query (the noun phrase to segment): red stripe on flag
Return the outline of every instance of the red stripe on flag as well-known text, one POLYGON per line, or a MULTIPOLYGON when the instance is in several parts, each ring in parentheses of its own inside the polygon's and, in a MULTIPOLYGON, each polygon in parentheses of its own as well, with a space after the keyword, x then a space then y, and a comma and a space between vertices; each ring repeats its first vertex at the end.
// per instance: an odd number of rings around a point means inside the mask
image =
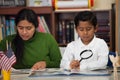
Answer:
POLYGON ((0 67, 5 70, 7 70, 7 71, 11 69, 12 65, 16 62, 16 58, 14 54, 9 58, 4 54, 3 55, 0 60, 0 67))
POLYGON ((1 62, 2 66, 1 64, 2 69, 6 70, 10 70, 11 67, 15 62, 16 57, 15 59, 13 55, 11 58, 6 58, 8 57, 4 55, 1 59, 1 62))

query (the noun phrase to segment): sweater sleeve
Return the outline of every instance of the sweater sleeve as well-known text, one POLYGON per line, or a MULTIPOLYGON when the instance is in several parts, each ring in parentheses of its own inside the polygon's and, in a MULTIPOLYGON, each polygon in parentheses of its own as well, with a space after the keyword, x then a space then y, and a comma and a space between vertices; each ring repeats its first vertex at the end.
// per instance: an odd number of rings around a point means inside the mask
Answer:
POLYGON ((6 49, 6 44, 5 43, 6 39, 4 39, 0 41, 0 51, 5 51, 6 49))
POLYGON ((45 58, 45 59, 47 66, 47 67, 52 68, 56 68, 60 67, 61 56, 60 51, 58 45, 56 41, 53 37, 52 35, 48 34, 47 39, 47 43, 49 51, 49 59, 45 58))
POLYGON ((12 43, 12 39, 14 38, 14 35, 11 35, 4 38, 4 39, 0 41, 0 49, 1 51, 5 51, 7 49, 6 45, 6 41, 9 41, 7 42, 12 43))

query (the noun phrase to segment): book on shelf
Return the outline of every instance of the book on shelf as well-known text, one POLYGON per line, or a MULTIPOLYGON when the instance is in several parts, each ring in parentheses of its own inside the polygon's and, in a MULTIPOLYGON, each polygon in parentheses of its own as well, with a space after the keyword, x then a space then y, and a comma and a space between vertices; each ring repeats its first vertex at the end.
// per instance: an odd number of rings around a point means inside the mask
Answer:
POLYGON ((5 27, 6 31, 6 36, 11 35, 16 33, 15 26, 15 17, 9 16, 10 17, 5 17, 5 23, 6 23, 4 27, 5 27))
POLYGON ((110 27, 108 26, 99 26, 98 28, 98 32, 109 32, 110 31, 110 27))
POLYGON ((15 34, 16 33, 15 26, 15 18, 11 16, 7 17, 3 16, 0 16, 0 21, 1 29, 0 33, 1 31, 1 37, 2 35, 1 39, 9 35, 15 34))
POLYGON ((70 24, 68 21, 66 24, 66 43, 69 43, 71 41, 71 37, 72 33, 71 35, 70 31, 71 33, 70 24))
POLYGON ((58 26, 58 30, 57 35, 58 33, 58 43, 63 43, 63 36, 62 38, 63 34, 63 30, 61 22, 59 20, 58 26))
POLYGON ((10 25, 9 21, 10 23, 9 19, 6 19, 5 24, 6 32, 6 36, 10 35, 10 26, 8 25, 10 25))
POLYGON ((22 6, 26 6, 26 0, 0 0, 0 7, 9 7, 22 6))
POLYGON ((61 25, 62 25, 62 29, 63 35, 62 37, 64 45, 66 42, 66 26, 65 21, 62 20, 61 25))
POLYGON ((1 20, 2 28, 2 37, 4 38, 6 36, 6 32, 5 23, 5 16, 1 16, 1 20))
POLYGON ((43 24, 40 18, 40 16, 38 16, 38 22, 39 24, 37 30, 40 32, 46 32, 43 24))
POLYGON ((40 7, 47 6, 52 6, 52 0, 28 0, 27 2, 27 6, 36 6, 40 7))
POLYGON ((45 20, 44 16, 40 16, 42 23, 43 21, 44 27, 47 33, 50 33, 50 31, 46 21, 45 20))
POLYGON ((2 27, 1 16, 0 17, 0 41, 3 39, 2 34, 2 27))
POLYGON ((0 41, 3 39, 2 34, 2 29, 0 25, 0 41))
POLYGON ((74 22, 72 20, 65 22, 67 23, 66 26, 66 43, 68 43, 75 40, 74 35, 75 37, 74 33, 75 34, 74 30, 75 28, 74 22))
POLYGON ((27 1, 26 3, 27 0, 15 0, 16 6, 26 6, 27 5, 27 1))
POLYGON ((73 20, 61 20, 59 21, 58 30, 58 43, 66 44, 77 39, 78 37, 78 36, 75 30, 75 26, 73 20))
POLYGON ((15 22, 15 17, 10 16, 9 20, 10 19, 9 25, 10 23, 9 27, 10 25, 10 34, 13 35, 11 34, 16 34, 15 25, 16 27, 15 22))
POLYGON ((38 20, 39 24, 37 30, 40 32, 50 33, 50 31, 46 22, 44 16, 38 16, 38 20))

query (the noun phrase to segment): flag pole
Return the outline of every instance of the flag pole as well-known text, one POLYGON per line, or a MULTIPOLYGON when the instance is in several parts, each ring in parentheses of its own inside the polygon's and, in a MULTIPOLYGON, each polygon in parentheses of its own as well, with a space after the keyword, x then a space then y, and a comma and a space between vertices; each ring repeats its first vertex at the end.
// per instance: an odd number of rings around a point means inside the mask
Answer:
MULTIPOLYGON (((3 80, 11 80, 10 73, 11 75, 11 70, 7 70, 9 71, 2 69, 2 74, 3 80)), ((7 50, 6 51, 8 50, 8 40, 6 40, 6 46, 7 50)))
POLYGON ((8 40, 6 40, 6 48, 8 51, 8 40))

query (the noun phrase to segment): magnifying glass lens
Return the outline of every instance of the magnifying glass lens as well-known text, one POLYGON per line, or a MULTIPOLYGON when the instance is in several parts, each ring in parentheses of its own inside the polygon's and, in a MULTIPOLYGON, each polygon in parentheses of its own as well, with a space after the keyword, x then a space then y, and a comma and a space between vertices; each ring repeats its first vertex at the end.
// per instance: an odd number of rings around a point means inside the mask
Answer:
POLYGON ((83 52, 85 53, 80 56, 83 58, 87 58, 91 56, 93 54, 91 52, 87 51, 88 52, 83 52))

